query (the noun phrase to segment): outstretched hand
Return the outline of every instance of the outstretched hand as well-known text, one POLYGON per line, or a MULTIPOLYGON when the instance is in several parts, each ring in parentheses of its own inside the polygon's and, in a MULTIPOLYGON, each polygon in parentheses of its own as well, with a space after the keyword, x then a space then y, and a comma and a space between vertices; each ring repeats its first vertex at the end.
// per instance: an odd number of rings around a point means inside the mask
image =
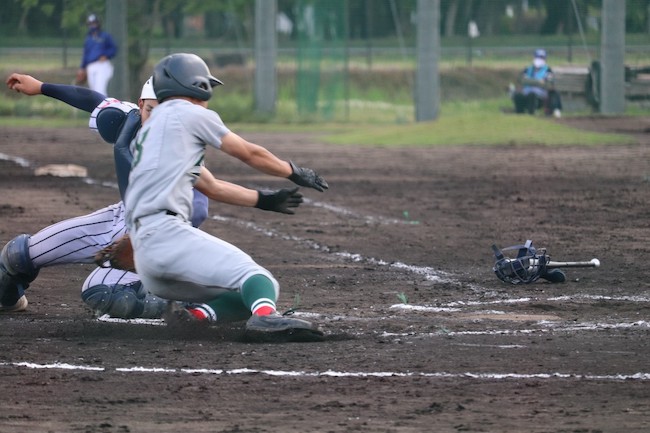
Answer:
POLYGON ((292 161, 289 161, 293 173, 287 178, 296 184, 302 186, 313 188, 321 192, 328 188, 328 183, 319 175, 313 170, 309 168, 299 167, 295 165, 292 161))
POLYGON ((9 88, 18 92, 28 95, 36 95, 41 94, 41 87, 43 83, 35 78, 29 75, 13 73, 7 78, 6 83, 9 88))
POLYGON ((296 212, 291 208, 297 208, 303 201, 302 194, 298 192, 299 188, 297 187, 291 189, 282 189, 275 191, 266 191, 258 190, 258 201, 255 207, 260 209, 282 213, 289 214, 293 214, 296 212))

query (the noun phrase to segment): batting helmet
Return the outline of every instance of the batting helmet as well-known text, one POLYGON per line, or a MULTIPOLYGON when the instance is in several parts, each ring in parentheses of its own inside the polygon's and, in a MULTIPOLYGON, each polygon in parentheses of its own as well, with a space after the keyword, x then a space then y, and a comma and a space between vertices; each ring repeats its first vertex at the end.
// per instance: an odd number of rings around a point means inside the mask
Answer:
POLYGON ((195 98, 204 101, 210 100, 212 93, 212 88, 224 83, 212 76, 207 65, 199 56, 189 53, 176 53, 163 58, 154 68, 153 77, 153 87, 158 100, 161 102, 169 97, 178 96, 183 96, 195 98))

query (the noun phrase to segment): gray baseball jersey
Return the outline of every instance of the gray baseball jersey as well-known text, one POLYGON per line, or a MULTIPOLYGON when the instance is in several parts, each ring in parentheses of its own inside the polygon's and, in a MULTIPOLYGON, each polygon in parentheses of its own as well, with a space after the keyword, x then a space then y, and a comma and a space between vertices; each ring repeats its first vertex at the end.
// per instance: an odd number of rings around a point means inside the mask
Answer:
POLYGON ((215 112, 181 99, 165 101, 154 109, 151 116, 131 143, 134 159, 125 200, 127 211, 127 225, 132 236, 135 263, 144 285, 156 295, 168 299, 192 302, 208 302, 227 290, 239 290, 246 279, 257 274, 265 275, 272 280, 278 296, 279 285, 268 271, 253 261, 251 257, 236 247, 191 226, 188 222, 192 209, 192 188, 198 177, 207 145, 220 149, 222 138, 230 132, 215 112))
POLYGON ((206 144, 219 148, 221 144, 221 138, 230 132, 216 112, 202 108, 185 100, 178 99, 168 101, 154 109, 151 116, 130 145, 134 158, 128 189, 125 199, 127 203, 127 224, 132 224, 136 219, 162 211, 174 212, 188 222, 191 213, 193 186, 198 178, 203 160, 206 144))

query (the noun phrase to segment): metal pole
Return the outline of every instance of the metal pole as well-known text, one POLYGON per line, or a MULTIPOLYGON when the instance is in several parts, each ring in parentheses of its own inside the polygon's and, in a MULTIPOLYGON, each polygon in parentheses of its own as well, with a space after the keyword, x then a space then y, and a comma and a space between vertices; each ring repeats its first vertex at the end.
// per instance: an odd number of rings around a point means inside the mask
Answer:
POLYGON ((112 60, 114 71, 113 77, 109 83, 108 92, 110 96, 123 100, 130 100, 128 61, 128 43, 127 20, 127 0, 106 0, 106 9, 105 30, 112 35, 118 47, 118 53, 112 60))
POLYGON ((345 107, 345 120, 349 122, 350 116, 350 69, 349 65, 350 51, 349 41, 350 29, 349 3, 348 0, 344 0, 344 25, 345 29, 344 40, 345 47, 344 52, 344 71, 343 71, 345 107))
POLYGON ((255 0, 255 41, 254 54, 255 60, 254 83, 255 111, 263 113, 271 113, 275 110, 277 90, 277 73, 275 68, 277 53, 277 35, 276 30, 277 0, 255 0))
POLYGON ((414 100, 415 98, 416 122, 427 121, 437 119, 439 110, 440 98, 438 63, 440 56, 440 0, 417 0, 417 63, 414 100))
POLYGON ((600 111, 604 114, 619 114, 625 112, 625 67, 624 63, 625 43, 625 0, 603 0, 603 6, 602 13, 603 25, 601 37, 601 52, 600 111))

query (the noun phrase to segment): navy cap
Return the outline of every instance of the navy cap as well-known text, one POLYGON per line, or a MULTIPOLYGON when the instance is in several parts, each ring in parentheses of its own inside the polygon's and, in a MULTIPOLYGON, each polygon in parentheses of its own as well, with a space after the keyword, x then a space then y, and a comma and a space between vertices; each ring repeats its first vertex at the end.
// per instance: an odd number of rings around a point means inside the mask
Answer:
POLYGON ((539 58, 546 59, 547 55, 546 50, 542 49, 536 49, 534 53, 534 57, 537 58, 539 58))

